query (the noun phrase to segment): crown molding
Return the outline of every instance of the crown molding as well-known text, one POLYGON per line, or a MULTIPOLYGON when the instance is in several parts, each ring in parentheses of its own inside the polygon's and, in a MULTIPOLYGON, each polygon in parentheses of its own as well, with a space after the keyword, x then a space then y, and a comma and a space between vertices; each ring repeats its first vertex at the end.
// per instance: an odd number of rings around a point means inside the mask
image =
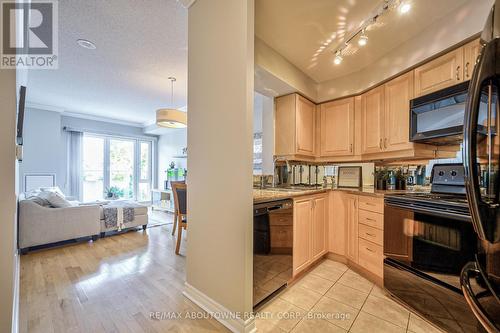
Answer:
POLYGON ((65 116, 82 119, 98 121, 116 124, 134 127, 143 128, 146 126, 142 123, 121 120, 113 118, 104 117, 100 116, 75 112, 66 111, 61 115, 65 116))
POLYGON ((184 8, 189 9, 196 1, 197 0, 177 0, 184 8))

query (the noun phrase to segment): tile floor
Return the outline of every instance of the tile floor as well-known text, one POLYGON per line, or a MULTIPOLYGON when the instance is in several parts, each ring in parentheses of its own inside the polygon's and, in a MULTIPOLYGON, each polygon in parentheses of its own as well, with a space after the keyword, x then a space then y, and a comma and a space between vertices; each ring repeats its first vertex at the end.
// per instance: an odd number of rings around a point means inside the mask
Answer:
POLYGON ((256 326, 259 332, 332 332, 336 333, 349 332, 401 332, 426 333, 441 332, 431 325, 393 300, 383 290, 350 269, 344 264, 330 260, 325 260, 300 280, 267 304, 257 312, 256 326))

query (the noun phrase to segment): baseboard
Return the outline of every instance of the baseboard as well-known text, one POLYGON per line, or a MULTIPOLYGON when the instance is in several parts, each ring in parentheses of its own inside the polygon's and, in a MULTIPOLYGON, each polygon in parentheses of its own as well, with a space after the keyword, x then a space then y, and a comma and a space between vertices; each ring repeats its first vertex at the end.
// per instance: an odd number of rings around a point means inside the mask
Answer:
POLYGON ((329 259, 343 263, 347 265, 348 267, 364 277, 377 285, 382 288, 383 288, 383 278, 378 276, 375 274, 369 271, 363 267, 345 257, 345 256, 330 252, 325 256, 329 259))
POLYGON ((19 306, 20 284, 20 261, 19 254, 15 252, 15 259, 14 257, 15 264, 14 284, 13 288, 14 294, 13 306, 12 327, 12 333, 19 333, 19 306))
POLYGON ((348 261, 346 257, 342 255, 331 252, 328 252, 327 257, 329 259, 343 263, 347 265, 348 263, 348 261))
POLYGON ((246 320, 240 318, 236 318, 226 315, 232 313, 232 312, 191 285, 186 282, 183 295, 192 301, 208 313, 214 315, 214 319, 218 320, 223 325, 233 332, 238 333, 252 333, 256 332, 255 319, 252 317, 246 320))

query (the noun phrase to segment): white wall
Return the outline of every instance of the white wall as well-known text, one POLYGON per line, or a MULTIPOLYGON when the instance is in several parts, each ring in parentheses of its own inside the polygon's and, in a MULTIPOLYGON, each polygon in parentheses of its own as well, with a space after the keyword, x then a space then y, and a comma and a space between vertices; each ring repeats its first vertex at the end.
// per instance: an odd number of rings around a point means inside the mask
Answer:
POLYGON ((178 156, 182 154, 182 149, 187 147, 187 129, 172 129, 166 134, 160 135, 158 142, 158 187, 163 189, 166 178, 166 170, 168 169, 171 162, 175 162, 176 167, 181 168, 187 168, 187 158, 176 158, 173 156, 178 156))
MULTIPOLYGON (((63 113, 32 108, 27 108, 25 113, 24 140, 24 159, 19 165, 19 178, 20 190, 24 192, 24 178, 25 174, 34 173, 50 173, 56 175, 56 183, 66 194, 70 194, 68 174, 67 141, 67 133, 63 129, 64 126, 74 129, 98 133, 102 133, 133 137, 140 137, 144 136, 142 128, 94 120, 65 116, 63 113)), ((151 138, 155 138, 158 136, 147 136, 151 138)))
MULTIPOLYGON (((253 42, 254 38, 254 0, 198 0, 189 8, 188 21, 188 181, 188 202, 189 238, 186 256, 186 296, 211 311, 224 310, 243 313, 252 311, 253 220, 252 215, 252 137, 254 58, 253 42)), ((247 320, 222 321, 236 332, 251 331, 254 326, 253 319, 247 320)))
POLYGON ((17 165, 15 154, 16 114, 16 96, 17 86, 15 70, 0 69, 0 119, 0 183, 2 188, 0 192, 0 223, 1 227, 0 256, 0 332, 10 332, 17 327, 18 290, 19 280, 19 258, 17 254, 17 197, 16 188, 17 179, 16 175, 17 165))

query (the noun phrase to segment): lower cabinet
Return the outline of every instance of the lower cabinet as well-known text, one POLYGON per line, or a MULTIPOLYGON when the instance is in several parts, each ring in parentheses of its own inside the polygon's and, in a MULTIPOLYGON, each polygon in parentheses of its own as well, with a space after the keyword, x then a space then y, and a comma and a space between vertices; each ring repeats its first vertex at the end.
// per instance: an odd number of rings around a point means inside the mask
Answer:
POLYGON ((322 194, 320 195, 310 196, 294 200, 293 231, 293 276, 295 276, 325 254, 327 250, 328 206, 328 194, 322 194))
POLYGON ((348 193, 340 191, 334 191, 332 198, 330 214, 331 214, 330 224, 329 249, 334 254, 343 256, 351 263, 381 278, 383 277, 383 269, 384 235, 383 229, 384 221, 384 202, 383 198, 366 195, 360 195, 348 193))

